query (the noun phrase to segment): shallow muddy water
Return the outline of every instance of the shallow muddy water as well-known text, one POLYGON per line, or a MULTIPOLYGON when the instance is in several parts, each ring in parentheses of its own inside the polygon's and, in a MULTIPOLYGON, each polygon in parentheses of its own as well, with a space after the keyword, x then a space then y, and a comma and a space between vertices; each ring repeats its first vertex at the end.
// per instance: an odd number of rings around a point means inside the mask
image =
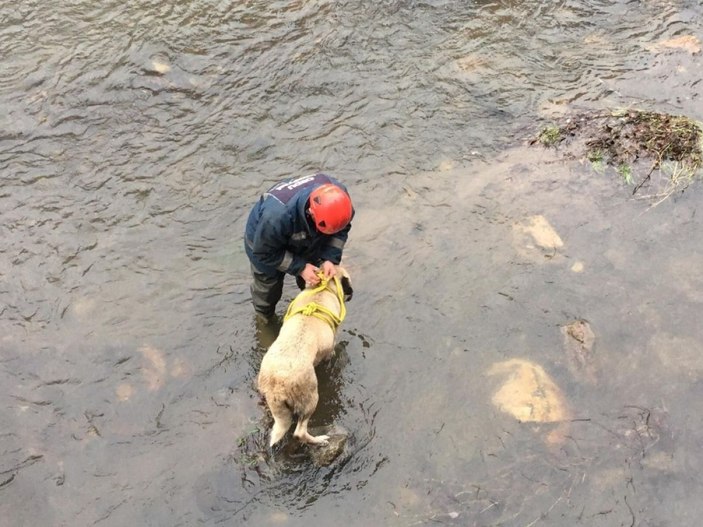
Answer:
MULTIPOLYGON (((660 200, 645 185, 636 196, 615 172, 598 173, 586 162, 524 143, 543 125, 575 109, 631 106, 703 119, 700 41, 703 37, 703 9, 698 2, 653 0, 640 2, 190 2, 74 2, 52 6, 24 0, 0 7, 0 179, 0 523, 8 525, 328 525, 342 520, 348 525, 694 525, 702 513, 703 425, 703 238, 700 183, 660 200), (292 439, 273 453, 266 448, 267 419, 253 385, 270 334, 257 332, 249 302, 249 267, 241 242, 246 213, 259 194, 279 178, 323 170, 347 182, 358 211, 344 258, 355 286, 333 362, 319 367, 322 400, 310 425, 335 428, 349 435, 343 454, 328 466, 318 466, 292 439), (493 404, 506 376, 488 374, 497 363, 538 365, 560 390, 560 422, 522 422, 493 404), (566 350, 563 327, 574 321, 586 321, 594 333, 592 347, 566 350), (542 242, 529 225, 548 225, 552 242, 542 242)), ((295 292, 289 281, 284 300, 295 292)))

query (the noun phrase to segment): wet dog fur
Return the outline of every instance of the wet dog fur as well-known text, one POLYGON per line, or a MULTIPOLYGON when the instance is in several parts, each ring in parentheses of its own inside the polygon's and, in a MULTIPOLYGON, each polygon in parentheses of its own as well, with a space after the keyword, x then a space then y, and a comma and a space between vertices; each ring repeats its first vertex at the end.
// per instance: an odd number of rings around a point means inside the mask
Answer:
MULTIPOLYGON (((293 435, 302 442, 314 445, 325 445, 330 437, 325 435, 313 436, 308 432, 308 423, 317 406, 319 398, 317 377, 315 371, 316 365, 332 356, 334 349, 335 332, 327 322, 316 317, 298 313, 283 322, 278 336, 263 357, 257 381, 258 389, 265 399, 274 419, 270 440, 270 447, 282 439, 297 417, 297 424, 293 435)), ((324 290, 311 294, 307 289, 301 292, 293 301, 294 307, 314 302, 323 306, 339 316, 341 308, 335 280, 330 280, 324 290)), ((337 265, 337 275, 344 294, 345 301, 350 300, 352 295, 351 281, 347 272, 343 267, 337 265)))

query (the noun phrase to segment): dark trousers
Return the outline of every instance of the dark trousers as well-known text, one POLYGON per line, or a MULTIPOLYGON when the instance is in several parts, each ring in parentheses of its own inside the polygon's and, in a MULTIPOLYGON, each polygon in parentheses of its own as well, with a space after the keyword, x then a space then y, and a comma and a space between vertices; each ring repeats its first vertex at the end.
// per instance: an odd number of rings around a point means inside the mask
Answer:
MULTIPOLYGON (((267 318, 272 317, 275 313, 275 309, 277 304, 281 298, 282 294, 285 273, 280 272, 273 276, 262 273, 251 264, 253 279, 250 289, 252 301, 255 311, 267 318)), ((300 276, 296 276, 296 283, 301 290, 305 288, 304 280, 300 276)))

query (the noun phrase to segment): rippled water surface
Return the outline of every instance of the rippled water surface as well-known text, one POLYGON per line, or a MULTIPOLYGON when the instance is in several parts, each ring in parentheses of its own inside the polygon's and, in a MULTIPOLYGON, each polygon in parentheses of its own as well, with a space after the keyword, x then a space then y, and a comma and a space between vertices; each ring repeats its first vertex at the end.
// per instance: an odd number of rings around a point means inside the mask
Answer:
POLYGON ((643 189, 636 197, 618 176, 524 143, 539 127, 576 109, 633 107, 703 118, 700 42, 703 38, 703 7, 696 1, 586 2, 484 1, 370 2, 38 2, 21 0, 0 6, 0 428, 0 516, 5 525, 359 525, 695 525, 703 512, 703 327, 700 323, 703 283, 702 189, 698 183, 661 201, 643 189), (245 217, 258 194, 279 178, 323 170, 347 182, 358 210, 345 258, 356 288, 333 361, 319 368, 322 399, 311 425, 336 427, 349 434, 346 449, 332 465, 318 467, 292 439, 274 453, 266 448, 267 421, 253 384, 270 335, 256 330, 249 301, 249 266, 241 244, 245 217), (488 374, 495 363, 514 359, 540 366, 560 389, 568 416, 559 424, 522 423, 493 405, 501 379, 488 374), (565 346, 562 326, 573 320, 587 320, 596 336, 587 376, 565 346), (564 245, 542 250, 518 227, 534 217, 545 217, 564 245))

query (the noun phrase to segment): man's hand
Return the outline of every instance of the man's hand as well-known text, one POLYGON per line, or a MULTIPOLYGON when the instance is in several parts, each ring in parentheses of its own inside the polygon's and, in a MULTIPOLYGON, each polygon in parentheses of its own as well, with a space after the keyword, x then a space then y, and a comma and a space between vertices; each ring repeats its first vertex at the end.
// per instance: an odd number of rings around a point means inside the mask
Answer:
MULTIPOLYGON (((307 262, 304 269, 300 273, 301 278, 306 281, 306 285, 310 285, 314 286, 320 283, 320 279, 317 274, 319 272, 319 268, 307 262)), ((324 263, 323 266, 324 269, 324 263)))
POLYGON ((327 279, 331 278, 335 276, 337 271, 335 266, 336 265, 329 261, 324 261, 321 266, 322 272, 323 270, 324 275, 327 279))

